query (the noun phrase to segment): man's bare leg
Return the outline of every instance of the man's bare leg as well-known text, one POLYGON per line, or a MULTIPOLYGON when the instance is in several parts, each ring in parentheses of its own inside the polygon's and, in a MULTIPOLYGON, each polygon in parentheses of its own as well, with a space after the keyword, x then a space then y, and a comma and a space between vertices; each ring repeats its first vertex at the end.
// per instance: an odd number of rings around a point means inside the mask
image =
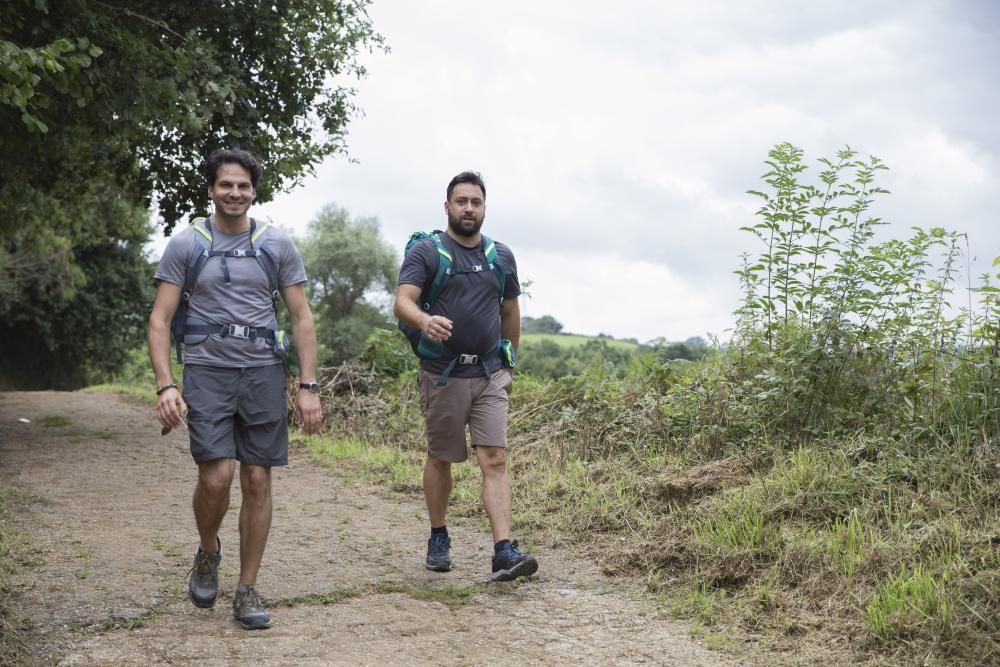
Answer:
POLYGON ((271 468, 264 466, 241 464, 240 475, 242 502, 239 519, 240 543, 240 575, 239 586, 255 585, 268 537, 272 519, 271 468))
POLYGON ((490 522, 494 543, 510 539, 512 496, 511 486, 507 470, 506 448, 480 445, 475 447, 476 455, 482 474, 481 498, 490 522))
POLYGON ((450 462, 440 460, 428 455, 425 464, 423 474, 423 485, 426 503, 431 526, 433 528, 445 526, 449 500, 453 482, 450 462))
POLYGON ((218 459, 199 464, 199 474, 193 497, 193 508, 200 539, 200 546, 203 552, 213 553, 218 550, 218 533, 230 502, 230 490, 235 468, 235 459, 218 459))
POLYGON ((475 448, 483 479, 481 497, 489 519, 495 543, 491 579, 495 581, 509 581, 517 578, 530 576, 538 570, 537 560, 529 554, 520 552, 516 541, 511 541, 510 534, 512 507, 512 494, 510 480, 507 471, 507 450, 501 447, 480 445, 475 448))

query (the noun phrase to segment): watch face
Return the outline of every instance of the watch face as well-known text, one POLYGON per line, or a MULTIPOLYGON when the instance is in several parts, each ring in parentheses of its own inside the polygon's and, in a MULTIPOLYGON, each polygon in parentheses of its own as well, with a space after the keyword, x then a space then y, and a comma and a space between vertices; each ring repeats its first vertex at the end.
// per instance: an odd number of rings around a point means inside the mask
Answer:
POLYGON ((313 393, 319 393, 319 385, 316 383, 300 383, 299 388, 307 390, 313 393))

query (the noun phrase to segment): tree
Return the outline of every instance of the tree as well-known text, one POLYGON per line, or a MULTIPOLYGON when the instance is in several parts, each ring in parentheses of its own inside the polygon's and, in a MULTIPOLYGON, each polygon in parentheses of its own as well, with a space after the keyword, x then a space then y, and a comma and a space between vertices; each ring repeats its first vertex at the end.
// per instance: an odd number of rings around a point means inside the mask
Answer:
POLYGON ((67 156, 53 153, 50 141, 67 148, 67 132, 79 141, 70 155, 100 159, 99 167, 136 176, 128 191, 146 200, 155 192, 168 231, 176 221, 204 207, 204 184, 196 168, 210 149, 237 144, 256 153, 268 167, 257 197, 265 202, 278 187, 291 184, 323 159, 344 149, 345 127, 352 113, 352 89, 331 82, 336 77, 365 74, 355 58, 360 50, 382 43, 366 14, 367 0, 279 0, 269 3, 201 3, 181 0, 168 3, 145 0, 114 2, 15 0, 0 10, 0 147, 17 159, 3 169, 9 177, 25 164, 42 159, 34 174, 53 175, 67 156))
POLYGON ((143 342, 149 304, 153 297, 152 279, 153 267, 144 257, 143 246, 148 235, 147 214, 145 210, 110 205, 98 216, 105 224, 100 235, 82 239, 71 249, 62 246, 62 252, 73 252, 76 272, 72 285, 63 281, 64 275, 52 271, 50 258, 34 251, 18 254, 40 278, 26 286, 27 293, 19 308, 0 307, 3 315, 0 325, 0 386, 27 389, 72 389, 107 378, 125 362, 129 351, 143 342))
POLYGON ((525 333, 538 333, 557 334, 562 331, 563 325, 553 317, 549 315, 544 315, 538 318, 524 317, 522 320, 522 328, 525 333))
POLYGON ((310 297, 317 317, 317 334, 322 347, 320 364, 332 365, 354 357, 364 351, 366 341, 374 328, 385 323, 388 318, 388 303, 396 285, 399 261, 397 254, 381 237, 377 218, 352 218, 345 209, 330 204, 311 222, 306 239, 299 243, 309 280, 310 297))
MULTIPOLYGON (((361 50, 382 44, 366 14, 367 0, 277 0, 271 3, 196 3, 191 0, 162 3, 149 0, 90 2, 83 0, 13 0, 0 5, 0 197, 0 343, 7 357, 17 340, 36 340, 35 364, 82 363, 83 336, 53 337, 72 321, 70 305, 83 295, 120 308, 105 315, 88 334, 110 345, 140 302, 94 292, 106 286, 101 262, 83 261, 89 250, 108 243, 141 254, 150 205, 155 203, 168 233, 179 219, 205 211, 205 185, 197 167, 211 149, 235 145, 257 152, 266 166, 257 199, 265 201, 278 189, 292 185, 322 159, 345 148, 345 127, 354 110, 351 89, 339 83, 365 71, 355 60, 361 50)), ((143 286, 147 280, 146 266, 129 258, 115 266, 124 281, 143 286)), ((90 377, 91 371, 80 368, 37 373, 37 377, 90 377)), ((13 372, 10 363, 2 363, 3 373, 13 372)), ((0 383, 13 383, 11 376, 2 375, 0 383)))
POLYGON ((672 342, 662 337, 658 337, 638 347, 638 351, 642 354, 652 353, 655 358, 662 362, 678 359, 685 360, 695 360, 705 357, 708 353, 708 348, 704 341, 701 337, 690 337, 684 342, 672 342))

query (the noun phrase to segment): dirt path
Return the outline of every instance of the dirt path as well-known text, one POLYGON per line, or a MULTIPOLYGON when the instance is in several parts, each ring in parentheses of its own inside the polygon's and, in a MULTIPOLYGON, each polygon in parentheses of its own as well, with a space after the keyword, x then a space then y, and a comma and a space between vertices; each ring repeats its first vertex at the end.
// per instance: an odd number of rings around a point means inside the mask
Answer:
POLYGON ((237 481, 223 531, 222 593, 214 610, 198 610, 186 599, 186 577, 195 540, 190 504, 194 468, 183 432, 161 437, 150 408, 127 399, 97 393, 0 393, 0 482, 31 502, 22 527, 37 547, 37 566, 20 572, 14 583, 31 653, 39 664, 181 664, 210 659, 218 663, 419 665, 482 664, 601 664, 713 665, 738 664, 704 648, 653 608, 622 593, 623 587, 562 552, 538 549, 541 572, 530 580, 507 584, 487 583, 490 538, 472 524, 457 523, 452 528, 455 571, 431 574, 421 566, 426 536, 421 498, 390 498, 362 484, 344 481, 292 449, 292 465, 275 473, 275 516, 259 584, 275 621, 272 630, 253 632, 240 631, 227 603, 238 574, 236 516, 240 501, 237 481), (68 417, 68 425, 45 426, 45 416, 68 417))

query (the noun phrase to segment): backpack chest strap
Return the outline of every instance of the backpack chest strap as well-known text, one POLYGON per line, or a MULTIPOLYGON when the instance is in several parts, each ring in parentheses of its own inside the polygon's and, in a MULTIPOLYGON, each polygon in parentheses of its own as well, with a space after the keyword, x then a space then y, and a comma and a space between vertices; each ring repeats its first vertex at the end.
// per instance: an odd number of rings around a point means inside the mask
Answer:
POLYGON ((261 252, 255 249, 252 248, 248 249, 236 249, 223 251, 219 250, 215 250, 207 251, 207 256, 212 257, 220 256, 223 257, 235 257, 239 258, 246 257, 251 257, 251 258, 259 256, 261 252))
POLYGON ((231 279, 227 258, 258 258, 263 254, 252 247, 248 249, 235 249, 223 251, 219 250, 207 250, 206 254, 208 258, 215 257, 219 257, 221 261, 221 265, 226 285, 231 285, 231 279))
POLYGON ((490 263, 486 265, 473 265, 468 267, 456 268, 451 268, 450 271, 451 275, 454 275, 470 273, 476 273, 490 271, 494 271, 494 265, 490 263))

